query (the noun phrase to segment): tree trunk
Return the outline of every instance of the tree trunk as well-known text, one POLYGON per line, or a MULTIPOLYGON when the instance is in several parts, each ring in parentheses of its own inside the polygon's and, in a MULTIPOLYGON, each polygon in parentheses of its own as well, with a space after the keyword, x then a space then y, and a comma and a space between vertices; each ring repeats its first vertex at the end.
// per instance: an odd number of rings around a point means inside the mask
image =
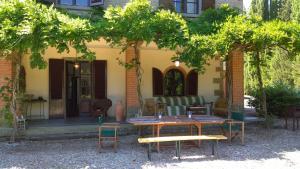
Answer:
POLYGON ((262 78, 261 69, 260 65, 261 65, 260 53, 258 51, 254 53, 255 60, 255 64, 257 77, 259 90, 259 94, 260 108, 262 112, 262 114, 264 114, 266 120, 268 118, 266 102, 266 95, 264 86, 262 78))
POLYGON ((17 131, 17 97, 19 90, 19 80, 21 64, 21 54, 20 52, 16 55, 18 56, 13 56, 14 69, 15 69, 13 77, 12 89, 12 100, 10 106, 10 110, 13 115, 13 130, 10 138, 10 142, 15 142, 15 138, 17 131))
POLYGON ((137 89, 139 109, 140 109, 138 113, 139 113, 139 116, 142 116, 142 112, 144 104, 143 102, 143 98, 141 89, 142 75, 142 70, 140 60, 140 51, 139 46, 140 48, 140 43, 138 42, 136 42, 134 46, 132 47, 134 47, 135 55, 135 65, 136 75, 137 85, 137 89))

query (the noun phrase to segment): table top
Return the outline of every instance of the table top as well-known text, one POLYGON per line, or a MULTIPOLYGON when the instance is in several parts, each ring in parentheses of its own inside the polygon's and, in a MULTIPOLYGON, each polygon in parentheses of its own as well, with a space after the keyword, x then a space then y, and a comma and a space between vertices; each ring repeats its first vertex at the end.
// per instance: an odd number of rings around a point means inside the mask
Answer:
POLYGON ((135 125, 160 125, 158 124, 165 125, 177 125, 196 124, 220 124, 224 123, 226 119, 214 116, 204 115, 192 115, 191 119, 186 116, 164 116, 160 119, 157 118, 159 117, 151 116, 145 116, 136 118, 132 118, 128 119, 128 122, 135 125))
POLYGON ((44 99, 40 99, 36 98, 37 99, 26 99, 25 102, 46 102, 48 101, 44 99))
POLYGON ((206 109, 206 107, 204 106, 197 106, 193 105, 195 106, 187 106, 187 108, 194 109, 206 109))

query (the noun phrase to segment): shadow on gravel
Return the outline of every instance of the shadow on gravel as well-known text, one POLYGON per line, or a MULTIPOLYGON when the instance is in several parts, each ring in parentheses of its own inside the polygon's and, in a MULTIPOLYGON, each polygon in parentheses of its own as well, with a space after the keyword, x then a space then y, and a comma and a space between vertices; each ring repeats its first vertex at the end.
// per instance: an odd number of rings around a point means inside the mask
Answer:
POLYGON ((213 162, 239 162, 255 160, 260 161, 271 159, 296 160, 300 159, 293 157, 299 155, 300 151, 300 130, 294 131, 277 128, 269 130, 255 126, 247 126, 246 130, 245 145, 240 145, 239 140, 234 140, 231 146, 228 142, 220 142, 218 149, 218 158, 211 156, 211 146, 209 142, 203 141, 201 148, 195 147, 182 148, 181 156, 182 160, 179 161, 175 156, 175 148, 162 148, 160 153, 152 152, 152 162, 147 161, 146 147, 138 144, 136 135, 124 136, 120 137, 121 143, 116 154, 110 147, 106 147, 103 153, 97 153, 97 138, 62 140, 38 141, 27 141, 19 142, 14 144, 0 143, 0 168, 10 168, 14 167, 27 168, 86 168, 88 165, 88 168, 146 168, 149 166, 158 168, 175 166, 181 163, 213 162))

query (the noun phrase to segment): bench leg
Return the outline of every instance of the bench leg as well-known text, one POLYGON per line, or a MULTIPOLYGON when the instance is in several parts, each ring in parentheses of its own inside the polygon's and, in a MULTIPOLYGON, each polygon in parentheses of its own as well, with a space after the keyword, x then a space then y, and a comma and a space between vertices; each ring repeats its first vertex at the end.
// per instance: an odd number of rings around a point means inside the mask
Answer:
POLYGON ((151 154, 152 148, 151 147, 151 143, 148 143, 148 149, 147 153, 148 157, 148 160, 151 161, 151 154))
POLYGON ((177 156, 180 161, 180 156, 181 146, 181 142, 180 141, 176 141, 176 158, 177 156))
POLYGON ((214 141, 212 141, 212 155, 218 157, 217 150, 218 144, 218 140, 214 141))
POLYGON ((215 153, 215 142, 213 140, 211 144, 212 144, 212 154, 214 157, 215 153))

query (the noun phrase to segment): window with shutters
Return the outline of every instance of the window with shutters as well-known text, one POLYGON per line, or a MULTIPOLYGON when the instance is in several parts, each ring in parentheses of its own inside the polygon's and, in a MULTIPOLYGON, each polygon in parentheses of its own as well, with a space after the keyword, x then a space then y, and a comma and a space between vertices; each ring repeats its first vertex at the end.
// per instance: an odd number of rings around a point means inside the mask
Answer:
POLYGON ((194 14, 198 14, 199 12, 199 0, 174 0, 174 7, 176 11, 176 12, 181 13, 194 14))
POLYGON ((175 68, 173 68, 169 70, 164 74, 158 69, 156 68, 152 68, 152 72, 153 92, 153 96, 175 96, 194 95, 198 95, 198 72, 194 70, 192 70, 185 76, 183 72, 179 69, 175 68))

